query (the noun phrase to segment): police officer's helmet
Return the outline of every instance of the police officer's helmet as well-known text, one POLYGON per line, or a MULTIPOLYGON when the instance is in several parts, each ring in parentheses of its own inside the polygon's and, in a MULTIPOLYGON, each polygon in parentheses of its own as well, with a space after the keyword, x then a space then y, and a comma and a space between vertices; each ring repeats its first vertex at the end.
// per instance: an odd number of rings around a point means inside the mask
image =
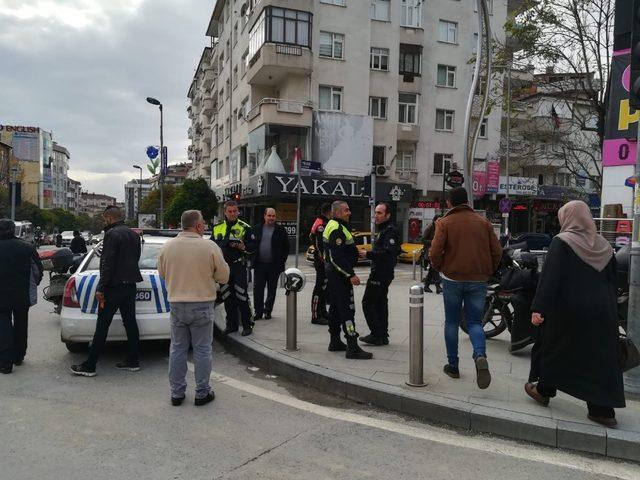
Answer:
POLYGON ((304 288, 306 281, 306 277, 304 273, 300 270, 296 268, 289 268, 284 272, 285 276, 285 289, 288 291, 300 292, 304 288))

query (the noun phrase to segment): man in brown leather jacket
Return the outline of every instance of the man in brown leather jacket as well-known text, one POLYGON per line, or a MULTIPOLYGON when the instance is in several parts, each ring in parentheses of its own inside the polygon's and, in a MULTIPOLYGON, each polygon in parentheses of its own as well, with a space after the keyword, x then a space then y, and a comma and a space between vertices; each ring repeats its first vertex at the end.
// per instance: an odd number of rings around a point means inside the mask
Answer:
POLYGON ((436 231, 429 253, 432 265, 441 273, 445 313, 445 342, 447 350, 448 364, 444 366, 444 373, 453 378, 459 378, 458 357, 458 332, 460 315, 463 305, 473 350, 473 357, 476 368, 478 386, 482 389, 489 387, 491 379, 486 356, 486 343, 482 322, 488 279, 498 267, 502 254, 502 249, 489 221, 477 214, 468 204, 467 191, 461 187, 450 190, 448 194, 448 206, 450 210, 436 224, 436 231))

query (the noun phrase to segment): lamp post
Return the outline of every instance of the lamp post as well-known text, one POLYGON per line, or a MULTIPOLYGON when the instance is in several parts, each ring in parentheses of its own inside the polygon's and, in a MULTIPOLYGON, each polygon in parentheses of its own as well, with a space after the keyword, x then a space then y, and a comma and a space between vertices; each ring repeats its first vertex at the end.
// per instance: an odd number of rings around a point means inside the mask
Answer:
POLYGON ((140 206, 142 199, 142 177, 143 171, 142 167, 137 165, 133 165, 133 168, 138 169, 140 172, 140 178, 138 182, 138 195, 137 202, 136 217, 138 222, 138 226, 140 226, 139 216, 140 214, 140 206))
POLYGON ((163 167, 164 163, 163 126, 163 107, 162 103, 158 100, 152 97, 147 97, 146 100, 150 104, 158 106, 160 111, 160 159, 161 157, 160 168, 159 184, 160 192, 160 228, 163 229, 164 227, 164 195, 163 191, 164 177, 164 172, 163 167))
POLYGON ((15 221, 16 199, 16 184, 18 171, 18 167, 12 167, 11 172, 11 186, 12 184, 11 192, 11 220, 15 221))

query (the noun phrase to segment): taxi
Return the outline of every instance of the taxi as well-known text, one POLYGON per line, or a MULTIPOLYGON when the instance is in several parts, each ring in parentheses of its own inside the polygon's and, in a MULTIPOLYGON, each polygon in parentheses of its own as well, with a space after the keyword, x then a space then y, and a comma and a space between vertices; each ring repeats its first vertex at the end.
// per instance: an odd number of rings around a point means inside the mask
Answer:
MULTIPOLYGON (((354 238, 354 242, 359 251, 361 250, 368 251, 372 250, 371 236, 370 232, 359 232, 351 232, 354 238)), ((315 246, 312 245, 308 247, 306 254, 306 261, 313 263, 314 257, 315 246)), ((365 260, 359 259, 357 263, 369 263, 369 260, 365 260)))
MULTIPOLYGON (((95 296, 99 278, 99 268, 101 248, 101 243, 89 252, 76 271, 67 282, 65 286, 60 316, 61 338, 70 352, 79 352, 85 350, 93 337, 97 320, 98 302, 95 296)), ((170 309, 165 282, 157 272, 157 259, 163 245, 172 236, 154 235, 143 235, 139 265, 143 281, 137 284, 136 305, 136 317, 140 334, 140 340, 170 340, 170 309)), ((108 333, 107 341, 125 341, 127 336, 118 311, 114 317, 108 333)))

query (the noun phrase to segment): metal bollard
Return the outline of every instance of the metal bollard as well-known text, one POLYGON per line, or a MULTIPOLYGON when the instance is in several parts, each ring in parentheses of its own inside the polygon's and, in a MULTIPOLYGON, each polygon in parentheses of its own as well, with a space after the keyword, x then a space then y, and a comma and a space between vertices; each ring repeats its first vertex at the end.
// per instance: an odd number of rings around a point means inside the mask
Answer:
POLYGON ((288 291, 286 295, 286 346, 285 350, 289 351, 293 351, 297 350, 297 293, 294 291, 288 291))
POLYGON ((424 354, 423 327, 424 297, 423 285, 415 285, 410 287, 409 302, 410 315, 409 348, 409 380, 405 383, 410 386, 419 387, 426 386, 423 377, 423 358, 424 354))

